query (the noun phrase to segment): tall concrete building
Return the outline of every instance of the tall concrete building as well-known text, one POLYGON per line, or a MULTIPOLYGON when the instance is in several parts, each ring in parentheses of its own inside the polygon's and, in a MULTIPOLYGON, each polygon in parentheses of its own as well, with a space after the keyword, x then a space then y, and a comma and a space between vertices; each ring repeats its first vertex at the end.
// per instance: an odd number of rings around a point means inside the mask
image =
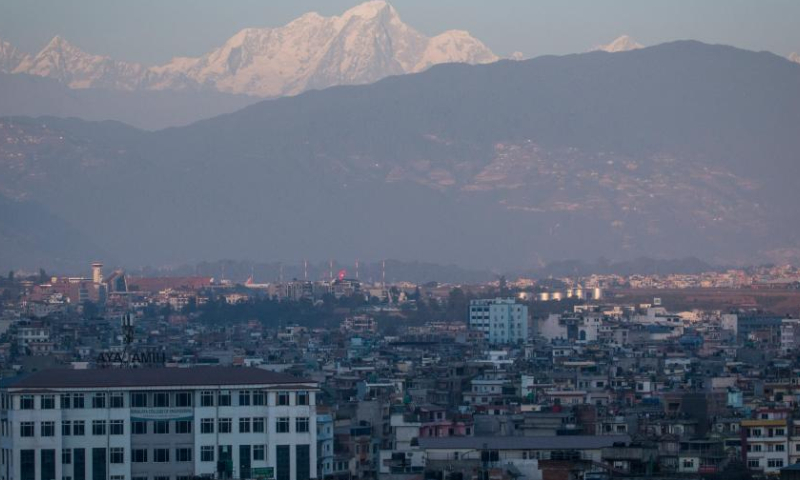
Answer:
POLYGON ((513 298, 476 299, 470 302, 469 319, 469 327, 474 330, 481 331, 489 342, 495 344, 518 343, 528 341, 528 306, 519 303, 513 298))
POLYGON ((260 478, 280 480, 306 480, 317 478, 317 455, 315 397, 318 384, 291 376, 254 368, 206 367, 81 370, 45 370, 20 378, 4 379, 0 385, 0 480, 188 480, 195 476, 219 478, 260 478))

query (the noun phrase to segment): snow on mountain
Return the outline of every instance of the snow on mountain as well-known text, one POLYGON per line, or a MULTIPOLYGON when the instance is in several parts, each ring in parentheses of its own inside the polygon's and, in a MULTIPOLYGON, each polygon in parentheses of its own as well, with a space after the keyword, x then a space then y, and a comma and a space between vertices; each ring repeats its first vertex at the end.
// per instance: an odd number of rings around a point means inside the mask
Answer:
POLYGON ((638 43, 634 39, 627 35, 623 35, 608 44, 595 46, 591 51, 604 51, 612 53, 639 49, 644 47, 643 45, 638 43))
MULTIPOLYGON (((339 16, 323 17, 316 13, 309 13, 280 28, 252 28, 243 30, 229 40, 221 47, 193 61, 183 58, 155 70, 168 79, 166 85, 175 82, 169 79, 171 73, 182 73, 196 85, 231 93, 243 93, 262 96, 293 95, 308 89, 320 89, 334 85, 370 83, 387 76, 420 71, 434 64, 450 62, 484 63, 497 60, 496 56, 480 42, 465 32, 447 32, 432 38, 428 38, 402 22, 395 9, 387 2, 379 0, 362 3, 339 16)), ((153 88, 164 88, 155 83, 153 88)))
POLYGON ((800 63, 800 54, 796 53, 798 52, 794 52, 790 54, 789 54, 787 58, 791 61, 796 63, 800 63))
POLYGON ((324 17, 312 11, 280 28, 246 28, 229 39, 220 47, 200 57, 194 58, 178 57, 164 65, 145 68, 138 64, 118 62, 106 57, 87 54, 57 36, 33 58, 20 59, 13 71, 54 78, 74 88, 96 87, 129 90, 139 89, 162 90, 211 90, 268 97, 296 94, 309 89, 320 89, 335 85, 370 83, 390 75, 418 72, 435 64, 456 62, 473 63, 488 63, 499 59, 486 46, 466 32, 454 30, 429 38, 402 22, 395 9, 387 1, 375 0, 358 5, 339 16, 324 17))
POLYGON ((12 45, 6 41, 0 40, 0 73, 10 73, 21 63, 26 60, 27 56, 18 50, 12 45))
POLYGON ((132 90, 137 88, 146 69, 142 65, 115 61, 107 57, 89 54, 74 46, 59 36, 55 36, 35 57, 27 57, 14 69, 12 73, 24 73, 46 77, 53 78, 73 88, 98 88, 132 90))

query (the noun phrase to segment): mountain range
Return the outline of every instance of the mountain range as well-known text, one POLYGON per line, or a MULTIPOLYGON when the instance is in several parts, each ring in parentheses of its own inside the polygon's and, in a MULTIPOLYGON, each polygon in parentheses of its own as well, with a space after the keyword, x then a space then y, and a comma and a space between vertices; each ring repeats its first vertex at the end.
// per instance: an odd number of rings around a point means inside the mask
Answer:
POLYGON ((350 9, 340 16, 324 17, 314 12, 308 13, 284 26, 276 28, 247 28, 237 33, 218 48, 200 57, 176 57, 167 64, 149 67, 84 52, 57 35, 36 55, 24 55, 7 42, 0 43, 0 72, 33 75, 54 79, 71 88, 95 88, 128 91, 152 90, 161 91, 210 91, 264 97, 293 95, 309 89, 320 89, 335 85, 370 83, 390 75, 419 72, 435 64, 456 62, 473 63, 489 63, 499 59, 487 47, 464 31, 451 30, 429 38, 402 22, 396 10, 384 0, 372 0, 350 9))
POLYGON ((16 233, 13 255, 0 248, 0 265, 24 266, 80 265, 101 255, 85 255, 86 250, 108 253, 105 259, 127 265, 193 263, 204 259, 237 258, 284 260, 342 258, 394 258, 457 264, 472 268, 525 269, 560 258, 698 258, 718 264, 800 260, 800 213, 793 207, 800 199, 795 180, 800 173, 800 66, 776 55, 690 41, 682 41, 614 53, 602 51, 478 65, 440 64, 417 74, 393 76, 368 85, 343 86, 265 101, 184 127, 147 132, 118 123, 52 118, 5 118, 0 121, 0 207, 32 216, 29 231, 19 232, 0 215, 0 232, 16 233))

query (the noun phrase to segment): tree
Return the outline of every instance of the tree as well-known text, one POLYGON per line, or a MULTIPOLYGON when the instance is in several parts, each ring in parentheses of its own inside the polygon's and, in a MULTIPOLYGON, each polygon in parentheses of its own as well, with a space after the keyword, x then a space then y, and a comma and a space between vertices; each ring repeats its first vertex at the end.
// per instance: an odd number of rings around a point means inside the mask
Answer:
POLYGON ((467 315, 469 301, 464 291, 460 288, 453 288, 449 293, 448 297, 446 313, 448 320, 455 320, 457 321, 465 319, 467 315))
POLYGON ((503 275, 501 275, 498 280, 499 292, 500 296, 504 296, 508 295, 508 287, 506 277, 503 275))

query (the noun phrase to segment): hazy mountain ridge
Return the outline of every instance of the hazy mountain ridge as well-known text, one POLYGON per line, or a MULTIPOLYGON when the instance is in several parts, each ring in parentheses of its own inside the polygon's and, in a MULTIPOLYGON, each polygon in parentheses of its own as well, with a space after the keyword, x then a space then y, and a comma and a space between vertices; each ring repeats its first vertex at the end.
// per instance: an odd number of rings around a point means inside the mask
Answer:
POLYGON ((164 65, 150 67, 86 53, 57 35, 35 56, 24 56, 6 42, 0 43, 0 72, 36 75, 55 79, 72 88, 98 88, 128 91, 149 90, 212 91, 268 97, 296 94, 311 88, 320 89, 335 85, 370 83, 390 75, 418 72, 434 64, 455 62, 488 63, 498 59, 487 47, 464 31, 449 31, 429 38, 403 23, 394 8, 384 0, 373 0, 357 6, 339 16, 323 17, 315 13, 308 13, 284 26, 276 28, 247 28, 239 32, 218 48, 198 58, 179 57, 164 65))
POLYGON ((0 189, 12 198, 34 198, 105 246, 112 244, 127 263, 191 262, 206 258, 409 258, 483 268, 520 269, 559 258, 697 257, 720 264, 753 263, 776 251, 798 251, 797 212, 784 206, 796 204, 800 118, 800 67, 778 56, 692 42, 677 42, 615 54, 601 52, 479 65, 441 65, 417 75, 392 77, 370 85, 341 87, 258 103, 245 109, 186 127, 148 133, 117 125, 50 119, 10 119, 0 125, 1 138, 13 139, 0 147, 0 189))
POLYGON ((215 92, 171 91, 127 91, 91 88, 81 89, 71 89, 54 79, 26 74, 0 74, 0 116, 42 116, 75 117, 85 120, 99 121, 110 120, 120 121, 136 127, 151 130, 184 125, 203 119, 234 111, 261 100, 256 97, 215 92))

